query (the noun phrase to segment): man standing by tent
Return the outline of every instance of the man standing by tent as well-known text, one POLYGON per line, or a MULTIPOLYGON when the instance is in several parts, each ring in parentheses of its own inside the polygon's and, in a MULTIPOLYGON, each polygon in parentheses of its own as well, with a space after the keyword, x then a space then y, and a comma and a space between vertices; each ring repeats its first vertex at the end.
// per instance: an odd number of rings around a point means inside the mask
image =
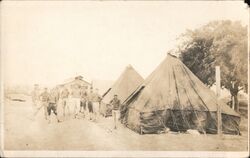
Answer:
POLYGON ((91 93, 89 93, 87 98, 88 102, 87 105, 88 103, 89 116, 89 120, 92 120, 93 118, 93 111, 94 113, 93 108, 93 101, 94 95, 92 89, 92 88, 91 86, 90 92, 91 93))
POLYGON ((230 89, 231 97, 231 108, 232 108, 237 112, 239 112, 239 108, 238 97, 238 92, 240 91, 239 86, 239 82, 236 81, 236 78, 233 78, 231 82, 231 84, 229 88, 230 89))
POLYGON ((57 120, 57 122, 60 122, 59 118, 58 120, 57 111, 57 105, 59 98, 59 97, 58 93, 56 89, 52 89, 49 95, 48 102, 47 112, 49 117, 49 124, 51 121, 51 114, 52 110, 53 112, 56 116, 57 120))
POLYGON ((69 107, 68 102, 69 92, 67 88, 66 87, 62 90, 61 95, 62 102, 63 108, 63 115, 65 118, 65 111, 67 107, 67 109, 69 114, 69 107))
POLYGON ((44 114, 46 121, 48 118, 47 109, 49 97, 48 89, 46 88, 44 88, 44 92, 42 93, 41 94, 39 98, 41 98, 41 106, 38 110, 37 113, 40 109, 41 108, 43 107, 44 109, 44 114))
POLYGON ((112 106, 112 115, 114 119, 114 129, 118 128, 117 127, 117 123, 119 119, 120 115, 120 100, 119 100, 117 95, 115 94, 113 99, 110 101, 110 105, 112 106))

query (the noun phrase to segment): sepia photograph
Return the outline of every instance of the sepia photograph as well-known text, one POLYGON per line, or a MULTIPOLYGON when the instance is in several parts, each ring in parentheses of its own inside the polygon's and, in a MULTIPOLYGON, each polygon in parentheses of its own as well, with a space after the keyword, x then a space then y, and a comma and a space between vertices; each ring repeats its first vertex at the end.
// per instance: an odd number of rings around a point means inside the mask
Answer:
POLYGON ((1 78, 1 157, 233 157, 237 158, 249 156, 249 90, 249 6, 243 1, 113 1, 41 1, 32 0, 16 1, 2 0, 0 4, 1 38, 0 37, 1 78))

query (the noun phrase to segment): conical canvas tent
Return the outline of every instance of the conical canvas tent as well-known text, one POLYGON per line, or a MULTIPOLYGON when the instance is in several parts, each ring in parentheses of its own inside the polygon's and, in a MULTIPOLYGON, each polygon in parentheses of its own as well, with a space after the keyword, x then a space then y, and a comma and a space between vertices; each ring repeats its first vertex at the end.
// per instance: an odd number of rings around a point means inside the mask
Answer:
POLYGON ((104 115, 106 115, 107 111, 107 104, 109 104, 115 94, 118 95, 119 100, 120 98, 121 103, 137 88, 144 80, 136 71, 131 65, 130 65, 126 67, 126 68, 120 76, 112 86, 112 87, 109 88, 107 92, 104 93, 101 106, 100 112, 104 115))
POLYGON ((223 133, 234 134, 239 134, 239 128, 240 116, 225 104, 225 103, 217 101, 216 95, 199 80, 179 59, 169 54, 166 58, 156 69, 124 102, 127 108, 126 108, 122 117, 122 122, 129 128, 139 133, 158 133, 168 128, 174 131, 185 131, 189 129, 194 129, 206 133, 217 133, 217 105, 220 105, 222 116, 222 129, 223 133))

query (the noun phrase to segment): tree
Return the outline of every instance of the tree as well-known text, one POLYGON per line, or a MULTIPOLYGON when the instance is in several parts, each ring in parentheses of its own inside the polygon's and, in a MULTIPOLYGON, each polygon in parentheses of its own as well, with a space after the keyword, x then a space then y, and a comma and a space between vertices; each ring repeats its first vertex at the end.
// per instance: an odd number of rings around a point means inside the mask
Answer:
POLYGON ((193 30, 188 30, 178 38, 182 41, 179 48, 180 57, 184 64, 202 81, 209 86, 213 85, 215 81, 215 66, 221 66, 221 85, 225 87, 230 90, 232 97, 237 97, 238 91, 240 90, 239 87, 243 87, 245 91, 247 91, 248 85, 247 71, 248 65, 247 40, 247 26, 242 26, 240 22, 236 21, 224 20, 226 21, 214 21, 207 24, 197 29, 193 30), (232 89, 232 83, 234 84, 232 89))

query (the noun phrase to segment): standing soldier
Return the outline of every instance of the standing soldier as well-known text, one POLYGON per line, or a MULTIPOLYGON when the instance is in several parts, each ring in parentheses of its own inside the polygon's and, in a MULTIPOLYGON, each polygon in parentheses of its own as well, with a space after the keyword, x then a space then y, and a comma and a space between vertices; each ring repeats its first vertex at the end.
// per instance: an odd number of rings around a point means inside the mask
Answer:
POLYGON ((74 118, 76 118, 79 112, 80 106, 80 101, 81 93, 80 89, 78 85, 75 85, 75 87, 73 87, 71 94, 72 107, 74 110, 74 118))
POLYGON ((34 110, 34 114, 36 112, 39 105, 39 94, 40 96, 39 92, 39 88, 38 84, 35 84, 34 87, 34 89, 31 94, 32 100, 33 105, 32 103, 32 109, 34 110))
POLYGON ((60 96, 61 96, 63 108, 63 115, 65 118, 65 111, 67 107, 68 113, 69 113, 70 110, 69 109, 68 101, 69 93, 68 89, 65 87, 62 91, 60 96))
POLYGON ((93 118, 93 92, 91 87, 90 92, 88 95, 87 99, 88 103, 86 104, 88 104, 89 116, 89 120, 92 120, 93 118))
POLYGON ((86 114, 86 109, 87 97, 87 93, 85 88, 83 87, 82 86, 81 95, 81 101, 80 108, 79 112, 82 113, 84 113, 84 117, 86 114))
POLYGON ((230 88, 228 89, 230 89, 231 97, 231 108, 232 108, 237 112, 239 112, 239 108, 238 97, 238 92, 240 91, 239 87, 239 83, 237 82, 235 78, 233 78, 231 82, 230 88))
POLYGON ((46 121, 48 118, 47 119, 48 114, 47 111, 49 96, 48 89, 46 88, 44 88, 44 92, 42 93, 41 94, 39 98, 41 98, 41 107, 38 109, 41 110, 39 109, 43 107, 44 109, 44 113, 46 121))
POLYGON ((94 121, 97 121, 98 117, 99 119, 100 105, 101 97, 98 93, 98 89, 97 88, 93 94, 92 98, 93 108, 94 117, 94 121))
POLYGON ((49 124, 51 121, 51 114, 52 110, 53 112, 56 116, 57 120, 57 122, 61 122, 60 121, 58 118, 57 112, 57 108, 59 97, 58 93, 56 89, 52 89, 49 95, 48 101, 48 105, 47 110, 49 118, 49 124))
POLYGON ((110 102, 110 104, 112 108, 112 115, 114 119, 114 129, 118 128, 117 127, 117 123, 119 119, 120 115, 120 100, 119 100, 117 95, 115 93, 114 97, 110 102))

